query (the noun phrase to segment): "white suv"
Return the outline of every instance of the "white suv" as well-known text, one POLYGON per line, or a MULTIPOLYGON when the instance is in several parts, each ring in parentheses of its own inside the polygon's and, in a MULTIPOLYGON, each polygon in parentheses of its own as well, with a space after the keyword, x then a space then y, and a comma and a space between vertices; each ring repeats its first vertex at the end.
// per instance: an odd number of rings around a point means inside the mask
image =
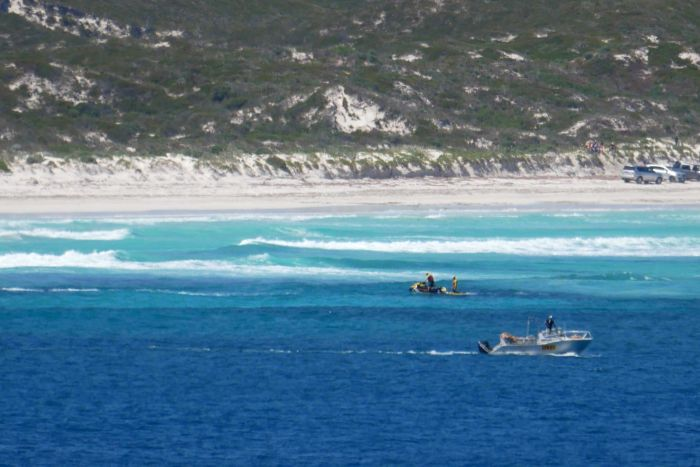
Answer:
POLYGON ((671 182, 685 183, 685 175, 682 173, 661 165, 651 164, 646 166, 656 173, 661 175, 664 180, 671 182))

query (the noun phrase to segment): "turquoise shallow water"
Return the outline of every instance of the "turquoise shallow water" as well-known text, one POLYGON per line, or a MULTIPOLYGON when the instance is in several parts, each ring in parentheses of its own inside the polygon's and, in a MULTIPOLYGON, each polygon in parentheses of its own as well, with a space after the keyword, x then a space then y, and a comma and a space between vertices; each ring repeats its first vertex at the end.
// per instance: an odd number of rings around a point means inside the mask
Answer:
POLYGON ((611 464, 697 465, 700 424, 697 330, 700 326, 700 211, 437 212, 215 214, 73 218, 0 218, 0 356, 5 372, 2 384, 0 456, 9 463, 184 463, 339 464, 611 464), (591 329, 595 340, 585 355, 572 358, 484 357, 476 353, 476 340, 496 340, 501 330, 524 334, 528 318, 538 327, 549 313, 567 327, 591 329), (455 273, 468 297, 411 296, 406 288, 431 270, 445 286, 455 273))

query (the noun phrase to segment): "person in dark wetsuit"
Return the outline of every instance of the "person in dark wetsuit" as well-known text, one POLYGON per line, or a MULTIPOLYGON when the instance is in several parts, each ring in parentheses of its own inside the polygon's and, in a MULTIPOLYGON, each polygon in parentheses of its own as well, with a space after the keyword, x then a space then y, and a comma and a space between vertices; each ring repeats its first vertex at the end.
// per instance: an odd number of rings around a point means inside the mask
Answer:
POLYGON ((554 321, 552 315, 549 315, 546 321, 545 320, 545 325, 548 332, 551 333, 552 331, 556 326, 554 321))

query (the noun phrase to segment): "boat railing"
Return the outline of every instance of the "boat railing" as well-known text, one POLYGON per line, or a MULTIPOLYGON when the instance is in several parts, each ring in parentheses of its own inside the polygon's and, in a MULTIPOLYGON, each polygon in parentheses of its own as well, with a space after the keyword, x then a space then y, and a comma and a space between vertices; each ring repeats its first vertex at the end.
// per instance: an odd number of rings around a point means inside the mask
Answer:
POLYGON ((564 331, 564 335, 569 338, 576 339, 592 339, 592 335, 590 331, 584 330, 566 330, 568 331, 564 331))
POLYGON ((592 339, 591 331, 583 330, 566 330, 559 328, 557 328, 550 331, 544 330, 540 332, 540 339, 546 340, 551 339, 567 338, 568 339, 592 339))

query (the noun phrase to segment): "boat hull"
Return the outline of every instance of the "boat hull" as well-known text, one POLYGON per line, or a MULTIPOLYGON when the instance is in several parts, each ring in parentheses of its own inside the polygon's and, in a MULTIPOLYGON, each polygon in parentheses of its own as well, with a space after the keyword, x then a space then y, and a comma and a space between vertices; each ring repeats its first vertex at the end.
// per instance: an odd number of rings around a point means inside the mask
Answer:
POLYGON ((551 341, 544 343, 503 344, 499 344, 491 348, 487 342, 479 342, 479 351, 486 354, 493 355, 578 355, 585 351, 591 342, 591 339, 568 339, 566 340, 551 341))
POLYGON ((414 294, 428 295, 455 296, 469 296, 474 294, 471 292, 455 292, 451 291, 444 287, 437 287, 430 289, 426 287, 422 287, 417 284, 415 284, 409 287, 409 291, 414 294))

